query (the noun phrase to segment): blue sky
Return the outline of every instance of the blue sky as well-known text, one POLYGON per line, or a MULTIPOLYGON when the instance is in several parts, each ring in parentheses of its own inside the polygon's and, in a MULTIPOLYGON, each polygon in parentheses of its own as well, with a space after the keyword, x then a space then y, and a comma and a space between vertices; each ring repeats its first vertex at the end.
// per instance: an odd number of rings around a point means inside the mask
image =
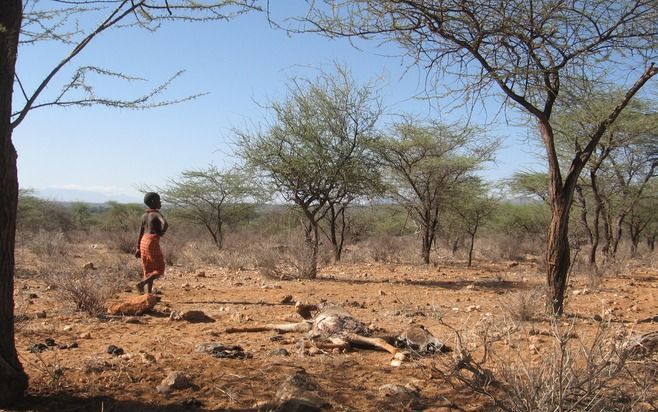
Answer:
MULTIPOLYGON (((161 186, 184 170, 204 167, 211 163, 223 168, 238 161, 233 154, 233 129, 253 128, 268 115, 261 105, 284 97, 286 81, 292 76, 315 77, 318 69, 331 70, 334 63, 345 64, 360 83, 378 79, 388 113, 414 113, 422 117, 456 121, 462 112, 444 113, 413 97, 423 93, 425 73, 422 68, 409 68, 393 46, 377 47, 376 43, 359 43, 359 50, 344 40, 332 40, 312 34, 291 36, 270 27, 264 14, 252 13, 231 21, 196 24, 166 24, 154 33, 129 29, 105 32, 85 49, 45 92, 49 95, 57 94, 75 67, 93 65, 149 80, 145 82, 98 82, 98 95, 138 97, 179 70, 186 71, 171 87, 165 97, 175 98, 201 93, 209 93, 197 99, 171 106, 145 110, 114 109, 103 107, 79 108, 45 108, 32 111, 14 133, 14 141, 19 154, 19 181, 22 188, 32 188, 45 197, 68 201, 77 200, 100 202, 111 200, 140 202, 141 196, 136 188, 142 186, 161 186)), ((515 171, 532 167, 538 163, 528 140, 535 141, 534 131, 501 125, 487 127, 489 132, 504 139, 497 162, 484 173, 493 180, 508 177, 515 171)), ((54 43, 21 46, 16 70, 27 89, 32 89, 70 48, 54 43)), ((487 110, 491 115, 499 109, 494 102, 487 110)), ((292 12, 292 6, 281 10, 279 17, 292 12)))

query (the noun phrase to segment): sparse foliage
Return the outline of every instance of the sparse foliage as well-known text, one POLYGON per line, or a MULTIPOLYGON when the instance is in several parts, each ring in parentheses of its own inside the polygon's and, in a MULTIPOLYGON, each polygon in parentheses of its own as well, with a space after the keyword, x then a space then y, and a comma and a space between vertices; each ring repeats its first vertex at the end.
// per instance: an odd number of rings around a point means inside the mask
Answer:
POLYGON ((301 30, 319 32, 332 37, 343 36, 370 38, 377 37, 398 43, 414 63, 425 67, 430 78, 429 85, 446 90, 456 102, 481 102, 492 94, 502 95, 505 104, 520 110, 535 122, 545 150, 548 169, 548 193, 552 214, 547 237, 546 260, 547 283, 552 289, 548 302, 555 314, 562 314, 570 261, 570 253, 568 237, 569 215, 578 178, 601 138, 632 99, 658 72, 653 60, 656 56, 658 8, 653 0, 558 2, 547 0, 529 2, 525 0, 494 0, 480 1, 446 0, 434 1, 327 0, 309 3, 311 8, 301 20, 301 30), (621 86, 622 94, 589 130, 582 141, 582 150, 573 150, 568 167, 562 167, 556 148, 553 115, 561 99, 594 84, 629 78, 628 73, 633 73, 632 80, 621 86))
POLYGON ((183 171, 180 178, 170 181, 167 186, 157 189, 161 194, 164 201, 174 207, 173 212, 183 220, 203 226, 211 236, 216 246, 221 250, 224 246, 224 227, 226 222, 231 220, 231 215, 238 215, 252 208, 254 203, 263 202, 267 197, 267 193, 256 183, 253 175, 247 172, 236 169, 224 171, 220 171, 214 166, 210 166, 205 169, 183 171))
POLYGON ((395 126, 394 136, 382 140, 377 143, 375 150, 384 167, 391 196, 403 206, 416 226, 422 241, 421 256, 424 263, 430 264, 430 253, 439 228, 440 215, 449 205, 449 199, 459 192, 459 187, 473 179, 473 173, 486 162, 492 160, 497 146, 496 142, 478 141, 478 136, 475 130, 465 129, 459 130, 437 123, 419 124, 410 119, 395 126))
POLYGON ((301 211, 307 245, 311 254, 306 276, 315 277, 321 220, 327 218, 328 226, 327 236, 334 248, 335 259, 340 259, 346 226, 345 210, 355 199, 372 193, 378 187, 378 176, 368 149, 368 144, 375 136, 375 126, 381 111, 376 91, 372 85, 357 86, 346 69, 338 67, 335 74, 323 73, 314 80, 292 80, 288 86, 288 94, 284 101, 272 103, 271 107, 274 117, 273 123, 265 131, 251 132, 238 131, 241 154, 248 164, 261 171, 279 194, 286 200, 296 205, 301 211))

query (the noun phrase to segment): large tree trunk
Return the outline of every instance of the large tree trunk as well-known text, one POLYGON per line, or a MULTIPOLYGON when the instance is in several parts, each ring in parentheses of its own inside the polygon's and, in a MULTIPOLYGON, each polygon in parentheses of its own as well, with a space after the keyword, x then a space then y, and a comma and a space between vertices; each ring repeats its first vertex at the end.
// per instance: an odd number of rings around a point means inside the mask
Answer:
POLYGON ((564 307, 564 297, 566 289, 566 284, 570 263, 570 248, 568 240, 568 226, 570 206, 570 202, 561 196, 552 199, 552 212, 547 239, 547 250, 546 254, 547 262, 547 282, 549 287, 550 299, 550 305, 554 314, 561 315, 564 307))
POLYGON ((11 140, 12 130, 10 123, 12 107, 12 94, 19 32, 22 16, 22 2, 18 0, 4 0, 0 6, 0 407, 8 406, 21 397, 27 388, 28 379, 18 359, 15 347, 14 326, 14 303, 13 299, 14 281, 14 255, 17 205, 18 199, 18 183, 16 162, 17 156, 11 140))
POLYGON ((539 129, 546 147, 549 160, 549 177, 548 188, 551 211, 551 219, 547 234, 546 256, 547 272, 547 282, 549 290, 548 306, 552 309, 552 313, 559 316, 563 313, 566 284, 570 263, 570 248, 568 240, 568 227, 570 210, 578 176, 585 162, 577 158, 572 162, 571 170, 567 177, 566 182, 563 181, 559 166, 554 144, 554 137, 552 127, 547 121, 539 122, 539 129))

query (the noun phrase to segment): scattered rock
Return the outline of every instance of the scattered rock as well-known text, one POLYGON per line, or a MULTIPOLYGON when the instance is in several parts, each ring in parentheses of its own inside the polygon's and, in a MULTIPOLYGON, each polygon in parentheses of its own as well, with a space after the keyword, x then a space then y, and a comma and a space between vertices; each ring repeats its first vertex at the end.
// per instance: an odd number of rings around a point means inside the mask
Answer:
POLYGON ((641 359, 653 357, 658 351, 658 331, 654 331, 638 336, 634 336, 627 344, 624 349, 631 359, 641 359))
POLYGON ((282 304, 288 304, 293 303, 293 296, 291 295, 285 295, 280 302, 282 304))
POLYGON ((199 271, 196 273, 196 277, 202 278, 206 277, 206 275, 205 271, 199 271))
POLYGON ((56 343, 54 339, 52 338, 48 338, 44 340, 46 345, 51 347, 56 345, 56 343))
POLYGON ((14 315, 14 322, 23 322, 29 320, 29 316, 25 314, 14 315))
POLYGON ((39 296, 35 293, 30 293, 28 296, 29 299, 37 299, 38 297, 39 296))
POLYGON ((83 270, 94 270, 96 269, 93 262, 88 262, 83 265, 83 270))
POLYGON ((280 356, 284 357, 289 356, 289 352, 284 348, 280 348, 272 351, 268 354, 271 356, 280 356))
POLYGON ((379 290, 378 292, 379 296, 386 296, 386 292, 382 290, 379 290))
POLYGON ((171 311, 169 317, 169 321, 181 321, 182 319, 181 313, 178 311, 171 311))
POLYGON ((73 328, 73 326, 71 325, 65 325, 63 328, 64 331, 71 331, 73 328))
POLYGON ((28 348, 28 351, 31 353, 40 353, 46 350, 48 350, 48 346, 46 344, 42 343, 36 343, 38 344, 34 344, 28 348))
POLYGON ((210 354, 215 357, 220 358, 241 359, 245 359, 253 357, 251 354, 244 351, 243 348, 237 345, 224 345, 220 343, 210 343, 203 343, 199 345, 195 348, 195 352, 202 353, 206 353, 210 354))
POLYGON ((313 356, 318 354, 321 353, 321 350, 315 346, 312 346, 308 348, 307 353, 308 355, 313 356))
POLYGON ((109 369, 111 369, 115 366, 105 360, 97 358, 90 358, 85 360, 83 364, 85 373, 89 373, 94 372, 99 373, 109 369))
POLYGON ((142 363, 149 364, 151 364, 156 363, 156 359, 153 355, 143 352, 140 354, 142 363))
POLYGON ((211 343, 203 343, 199 345, 195 348, 195 352, 200 353, 211 353, 217 348, 222 348, 225 346, 219 343, 209 342, 211 343))
POLYGON ((432 354, 442 352, 450 352, 452 349, 447 346, 437 338, 426 328, 422 325, 412 325, 400 334, 395 340, 395 345, 402 348, 408 348, 419 354, 432 354))
POLYGON ((125 299, 123 301, 117 302, 109 306, 108 311, 109 315, 116 315, 139 316, 153 308, 156 304, 158 300, 156 296, 151 294, 143 294, 145 295, 132 296, 125 299))
POLYGON ((603 319, 599 314, 595 314, 593 317, 594 320, 598 322, 602 322, 603 320, 603 319))
POLYGON ((204 323, 215 322, 215 320, 206 314, 202 311, 198 310, 191 310, 185 312, 181 314, 181 318, 186 321, 192 323, 204 323))
POLYGON ((119 356, 124 354, 124 350, 121 348, 114 345, 109 345, 106 351, 107 353, 112 355, 115 356, 119 356))
POLYGON ((192 383, 191 379, 183 373, 179 372, 172 372, 164 379, 161 382, 156 388, 158 392, 166 395, 170 393, 175 389, 185 389, 189 388, 198 389, 198 387, 192 383))
POLYGON ((318 412, 331 406, 317 395, 318 386, 311 377, 301 370, 288 378, 280 387, 276 393, 272 402, 278 411, 318 412))
POLYGON ((82 332, 84 333, 80 334, 80 339, 91 339, 91 333, 89 332, 82 332))
POLYGON ((214 357, 222 359, 247 359, 252 358, 253 355, 251 353, 245 352, 243 348, 237 345, 231 346, 223 346, 214 348, 210 353, 214 357))
POLYGON ((35 314, 35 317, 38 319, 44 319, 48 316, 47 315, 45 311, 40 311, 35 314))
POLYGON ((79 347, 77 343, 75 342, 73 342, 69 344, 62 344, 58 345, 58 348, 62 350, 72 349, 77 348, 79 347))
POLYGON ((391 397, 396 398, 396 400, 403 404, 408 402, 411 400, 415 400, 419 397, 418 390, 416 387, 410 384, 405 385, 397 384, 386 384, 379 387, 378 390, 380 394, 386 397, 391 397))

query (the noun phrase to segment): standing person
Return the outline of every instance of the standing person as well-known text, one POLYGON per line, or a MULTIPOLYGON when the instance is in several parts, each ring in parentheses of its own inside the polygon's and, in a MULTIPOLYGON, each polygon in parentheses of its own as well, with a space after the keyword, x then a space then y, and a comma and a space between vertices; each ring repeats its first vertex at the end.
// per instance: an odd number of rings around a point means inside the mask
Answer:
POLYGON ((156 193, 152 192, 145 193, 144 202, 148 208, 143 215, 135 257, 141 258, 143 267, 143 273, 144 279, 136 285, 139 293, 143 295, 145 285, 147 293, 151 293, 154 280, 155 280, 164 274, 165 266, 164 258, 160 246, 160 237, 164 235, 168 227, 168 223, 160 212, 161 204, 160 196, 156 193))

